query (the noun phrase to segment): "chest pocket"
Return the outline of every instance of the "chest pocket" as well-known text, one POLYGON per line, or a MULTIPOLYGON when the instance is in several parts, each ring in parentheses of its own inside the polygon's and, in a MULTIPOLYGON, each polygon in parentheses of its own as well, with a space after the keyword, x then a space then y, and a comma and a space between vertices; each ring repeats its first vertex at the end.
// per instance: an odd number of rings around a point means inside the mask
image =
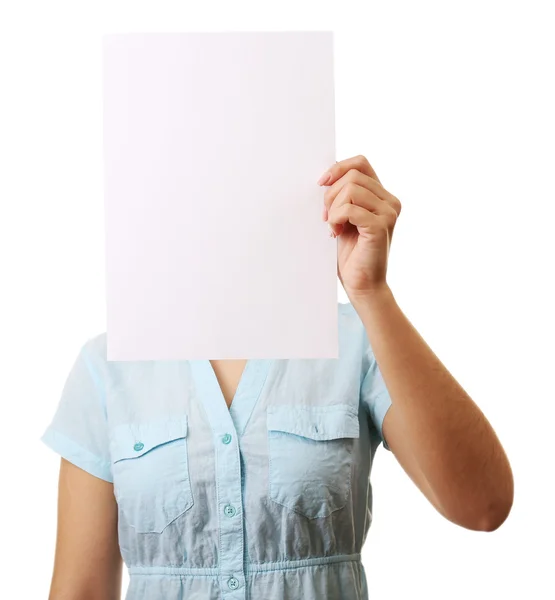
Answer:
POLYGON ((162 532, 169 524, 193 505, 193 498, 189 476, 187 442, 188 426, 187 414, 179 417, 169 418, 143 423, 129 423, 116 426, 112 431, 110 443, 115 496, 120 509, 128 523, 140 533, 162 532))
POLYGON ((359 437, 359 423, 357 409, 347 403, 329 406, 308 406, 290 405, 270 406, 267 410, 267 419, 269 463, 269 499, 309 518, 325 517, 345 506, 350 492, 353 448, 355 439, 359 437))

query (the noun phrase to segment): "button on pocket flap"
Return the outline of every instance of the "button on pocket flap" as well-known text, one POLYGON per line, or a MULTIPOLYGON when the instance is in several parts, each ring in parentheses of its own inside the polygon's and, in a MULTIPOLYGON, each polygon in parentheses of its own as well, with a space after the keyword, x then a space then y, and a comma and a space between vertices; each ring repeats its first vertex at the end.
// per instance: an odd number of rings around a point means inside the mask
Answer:
POLYGON ((359 438, 359 422, 357 409, 349 404, 340 404, 325 406, 300 406, 295 404, 270 406, 267 410, 267 426, 268 430, 287 432, 316 440, 329 440, 346 437, 353 438, 359 438))
POLYGON ((188 432, 188 423, 187 414, 179 417, 167 418, 144 423, 128 423, 119 425, 114 428, 111 441, 111 448, 112 458, 114 462, 119 460, 139 457, 156 447, 186 437, 188 432))

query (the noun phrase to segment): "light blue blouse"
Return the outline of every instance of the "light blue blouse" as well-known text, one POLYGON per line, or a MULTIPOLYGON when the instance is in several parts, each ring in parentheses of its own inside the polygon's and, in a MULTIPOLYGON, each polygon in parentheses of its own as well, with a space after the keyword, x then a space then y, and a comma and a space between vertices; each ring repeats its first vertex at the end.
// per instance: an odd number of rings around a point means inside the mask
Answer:
POLYGON ((125 600, 367 600, 367 581, 360 554, 372 520, 372 489, 369 478, 376 449, 383 440, 382 421, 392 402, 370 347, 363 324, 351 304, 339 303, 339 359, 249 359, 229 410, 209 360, 119 362, 106 360, 106 333, 91 338, 83 345, 68 376, 54 417, 41 439, 64 458, 97 477, 113 483, 119 512, 119 544, 131 580, 125 600))

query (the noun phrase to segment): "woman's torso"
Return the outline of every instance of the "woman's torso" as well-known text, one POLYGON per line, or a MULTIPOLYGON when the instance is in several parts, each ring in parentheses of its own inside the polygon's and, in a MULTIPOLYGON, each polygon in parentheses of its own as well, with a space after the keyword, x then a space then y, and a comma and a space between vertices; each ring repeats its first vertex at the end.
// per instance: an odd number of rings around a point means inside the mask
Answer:
POLYGON ((251 360, 227 370, 207 360, 127 362, 104 362, 106 335, 92 339, 97 367, 103 371, 114 490, 119 508, 119 535, 121 554, 131 574, 127 600, 257 599, 294 600, 367 600, 366 579, 359 556, 372 518, 372 490, 369 481, 372 460, 380 439, 359 397, 364 368, 364 339, 358 318, 350 305, 339 305, 339 359, 251 360))

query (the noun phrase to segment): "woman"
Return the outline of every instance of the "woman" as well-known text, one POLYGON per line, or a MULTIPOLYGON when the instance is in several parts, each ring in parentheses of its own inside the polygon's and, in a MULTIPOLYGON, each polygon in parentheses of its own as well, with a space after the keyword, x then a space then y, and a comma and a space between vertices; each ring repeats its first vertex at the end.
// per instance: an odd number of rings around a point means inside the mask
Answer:
POLYGON ((42 439, 61 455, 57 544, 50 599, 109 600, 120 598, 122 559, 130 571, 127 600, 245 600, 367 600, 367 582, 360 555, 372 518, 372 489, 368 482, 373 459, 380 441, 393 453, 405 471, 441 515, 460 526, 477 531, 493 531, 507 518, 513 502, 513 477, 507 457, 488 421, 402 314, 386 281, 387 259, 394 226, 401 209, 400 200, 384 189, 366 157, 359 156, 333 164, 317 183, 325 186, 323 218, 338 241, 338 275, 351 303, 338 305, 340 355, 334 360, 268 360, 107 362, 105 333, 86 341, 69 375, 56 414, 42 439))

